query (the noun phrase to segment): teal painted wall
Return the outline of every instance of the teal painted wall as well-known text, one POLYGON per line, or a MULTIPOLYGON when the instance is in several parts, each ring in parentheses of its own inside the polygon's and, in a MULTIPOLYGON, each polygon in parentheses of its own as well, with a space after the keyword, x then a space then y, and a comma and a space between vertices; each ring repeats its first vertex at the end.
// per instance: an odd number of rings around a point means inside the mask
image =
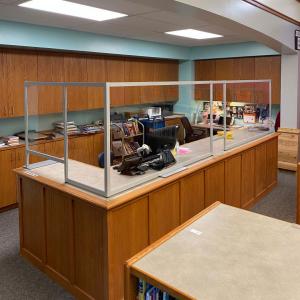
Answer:
POLYGON ((71 30, 42 26, 14 22, 0 21, 0 45, 16 46, 51 49, 88 52, 121 55, 126 55, 148 57, 166 58, 173 59, 189 59, 190 49, 187 47, 176 46, 165 44, 138 40, 121 38, 71 30))
POLYGON ((254 42, 245 42, 243 43, 227 44, 214 46, 214 45, 210 46, 194 47, 191 48, 190 59, 194 60, 201 59, 226 58, 233 57, 261 56, 268 55, 278 55, 279 53, 275 51, 264 45, 254 42))
MULTIPOLYGON (((23 47, 53 49, 58 50, 74 51, 137 56, 157 58, 180 59, 179 76, 180 80, 194 80, 194 64, 193 60, 214 58, 271 55, 278 54, 278 53, 263 45, 253 42, 213 46, 197 47, 190 48, 137 40, 100 35, 90 33, 22 23, 4 21, 0 21, 0 45, 14 47, 18 46, 23 47)), ((194 100, 194 88, 190 86, 180 87, 180 95, 179 100, 174 107, 174 111, 184 113, 191 117, 193 112, 197 109, 199 102, 194 100)), ((15 118, 13 119, 0 119, 0 135, 9 135, 24 130, 24 123, 23 118, 15 118)), ((95 110, 91 111, 84 111, 69 114, 70 120, 74 120, 79 124, 88 123, 95 120, 103 119, 103 110, 95 110)), ((39 117, 38 119, 32 120, 31 129, 42 130, 51 128, 53 122, 63 118, 59 115, 48 115, 39 117)), ((131 107, 127 108, 118 108, 118 112, 138 109, 140 107, 131 107)))

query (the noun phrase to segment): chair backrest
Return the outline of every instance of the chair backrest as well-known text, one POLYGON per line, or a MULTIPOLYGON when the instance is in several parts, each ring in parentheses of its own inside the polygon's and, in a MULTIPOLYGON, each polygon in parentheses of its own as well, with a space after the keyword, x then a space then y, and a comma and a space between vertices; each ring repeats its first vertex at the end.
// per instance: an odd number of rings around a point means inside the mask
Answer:
POLYGON ((182 117, 181 120, 183 126, 186 132, 186 136, 189 136, 193 134, 193 129, 187 117, 182 117))

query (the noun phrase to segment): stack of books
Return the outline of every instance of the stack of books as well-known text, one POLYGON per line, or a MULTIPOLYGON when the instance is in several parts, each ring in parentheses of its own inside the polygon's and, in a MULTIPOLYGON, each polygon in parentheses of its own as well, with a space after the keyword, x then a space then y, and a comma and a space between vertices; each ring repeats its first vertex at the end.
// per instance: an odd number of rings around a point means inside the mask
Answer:
POLYGON ((133 121, 133 122, 122 123, 122 126, 125 136, 136 136, 134 135, 140 134, 140 129, 139 131, 138 123, 133 121))
MULTIPOLYGON (((80 134, 80 130, 77 126, 74 121, 71 121, 67 122, 67 134, 69 135, 80 134)), ((56 122, 54 123, 55 131, 59 133, 64 134, 64 122, 56 122)))
POLYGON ((176 300, 175 298, 171 296, 166 292, 164 292, 157 288, 145 282, 144 280, 140 279, 139 278, 138 285, 138 294, 137 299, 140 300, 176 300))
POLYGON ((3 142, 7 145, 10 146, 15 146, 19 145, 19 137, 17 136, 7 136, 3 138, 3 142))
POLYGON ((85 124, 87 125, 82 125, 78 126, 80 129, 82 133, 87 134, 92 133, 96 133, 104 131, 104 130, 103 126, 101 126, 93 124, 85 124))

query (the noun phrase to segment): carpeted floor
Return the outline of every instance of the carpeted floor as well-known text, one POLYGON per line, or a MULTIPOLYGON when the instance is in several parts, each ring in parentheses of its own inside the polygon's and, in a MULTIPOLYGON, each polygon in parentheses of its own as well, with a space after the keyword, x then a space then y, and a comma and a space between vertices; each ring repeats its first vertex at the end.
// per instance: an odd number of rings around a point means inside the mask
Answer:
MULTIPOLYGON (((17 300, 21 299, 36 300, 54 300, 73 299, 73 297, 62 288, 56 284, 41 272, 33 267, 22 258, 19 255, 18 213, 17 209, 9 211, 0 214, 0 300, 17 300)), ((294 172, 279 171, 279 185, 268 195, 253 207, 252 211, 276 218, 291 222, 295 222, 296 206, 296 177, 294 172)))

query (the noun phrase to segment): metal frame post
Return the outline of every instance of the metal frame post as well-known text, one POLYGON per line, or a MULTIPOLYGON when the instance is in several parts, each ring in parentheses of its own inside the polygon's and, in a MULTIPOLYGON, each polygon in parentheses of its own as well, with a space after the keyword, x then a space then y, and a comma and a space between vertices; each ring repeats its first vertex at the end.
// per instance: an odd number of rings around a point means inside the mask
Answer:
POLYGON ((210 152, 212 156, 213 154, 213 150, 214 152, 213 147, 213 95, 214 97, 213 92, 213 83, 210 83, 210 152))
POLYGON ((29 115, 28 108, 28 89, 27 82, 25 82, 24 85, 24 102, 25 120, 25 167, 28 168, 29 168, 29 163, 30 153, 28 137, 29 125, 29 118, 28 113, 29 115))
POLYGON ((68 113, 68 93, 67 86, 64 86, 63 89, 63 102, 64 120, 64 172, 65 182, 67 182, 69 177, 68 174, 69 174, 68 169, 68 156, 69 158, 68 151, 68 135, 67 131, 68 113))
POLYGON ((225 81, 223 84, 223 128, 224 136, 223 134, 224 144, 224 151, 226 151, 226 132, 227 126, 226 122, 227 114, 227 85, 225 81))
POLYGON ((272 112, 271 108, 272 104, 272 80, 269 80, 268 84, 269 82, 269 123, 268 121, 269 126, 268 126, 270 130, 271 124, 271 116, 272 112))
POLYGON ((105 174, 104 179, 104 191, 106 195, 106 196, 110 196, 111 191, 110 180, 110 167, 111 163, 110 134, 110 85, 109 83, 105 83, 104 94, 104 150, 104 158, 105 162, 104 171, 105 174))

